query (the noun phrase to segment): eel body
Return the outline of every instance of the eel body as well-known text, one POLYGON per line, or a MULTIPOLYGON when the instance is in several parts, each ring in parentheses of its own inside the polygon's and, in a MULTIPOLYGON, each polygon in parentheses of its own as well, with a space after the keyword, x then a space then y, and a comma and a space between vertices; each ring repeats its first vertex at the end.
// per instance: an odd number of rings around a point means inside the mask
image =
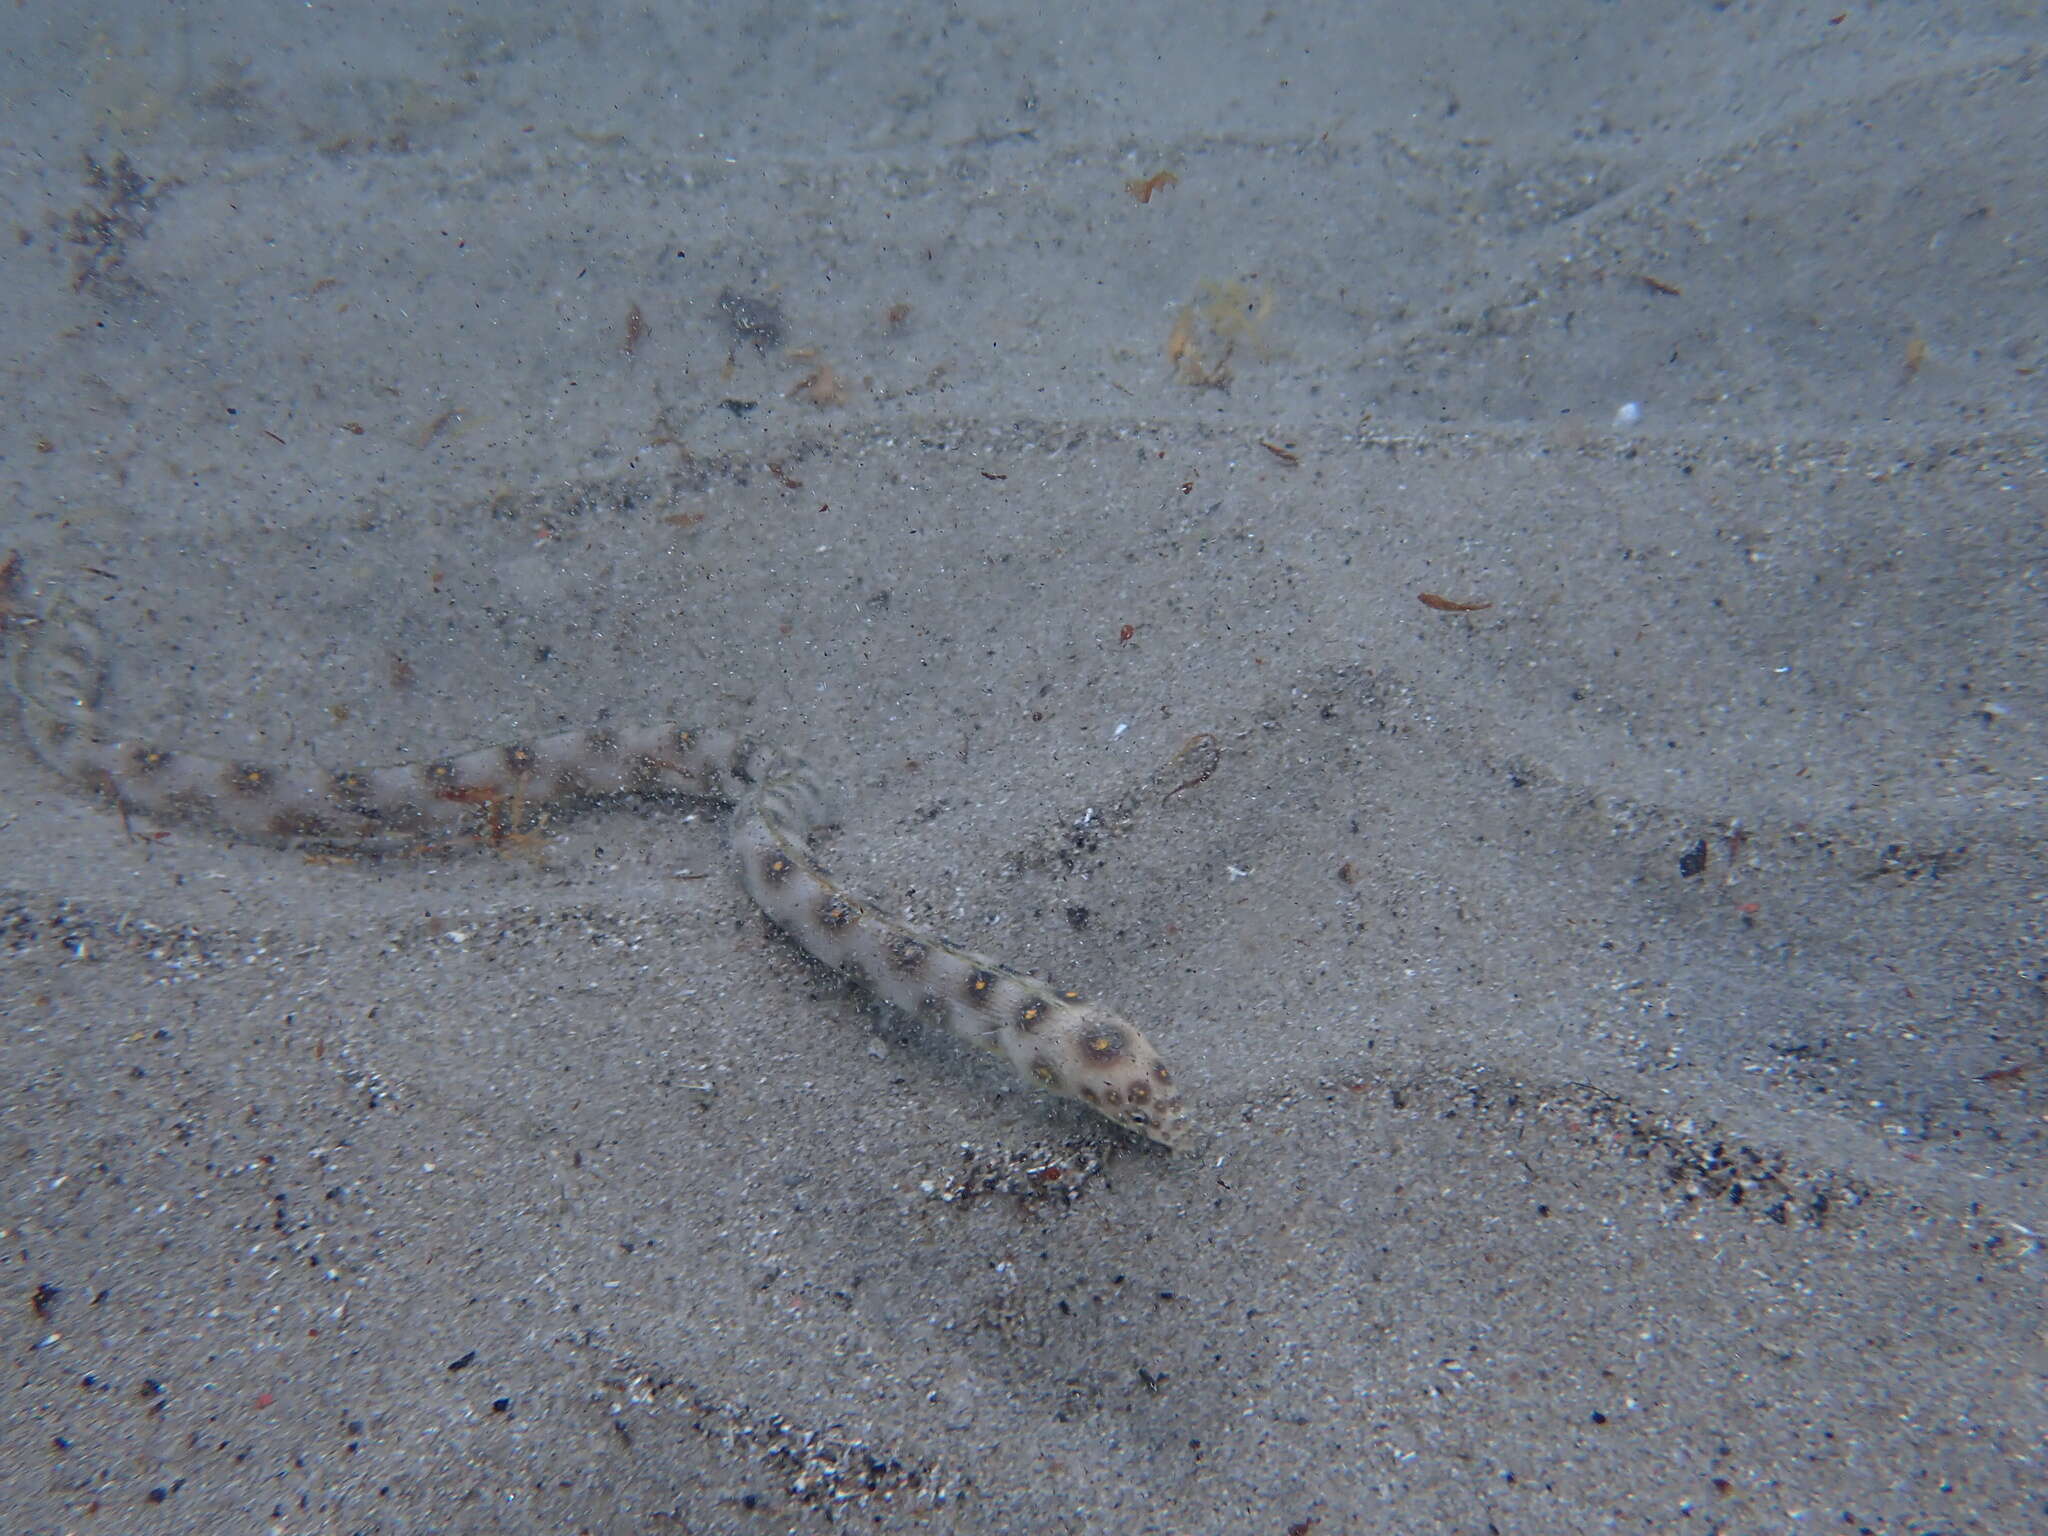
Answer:
POLYGON ((851 974, 877 996, 997 1054, 1029 1083, 1075 1100, 1156 1143, 1183 1148, 1190 1132, 1183 1100, 1158 1052, 1134 1023, 1080 995, 903 923, 839 885, 810 850, 811 835, 827 820, 823 786, 798 757, 733 733, 663 724, 588 729, 388 766, 329 769, 226 760, 121 735, 103 723, 99 706, 109 670, 104 635, 81 605, 58 594, 16 649, 14 677, 25 733, 48 768, 137 815, 198 824, 228 837, 363 857, 488 843, 531 832, 554 813, 617 797, 688 798, 729 803, 739 882, 768 917, 819 962, 851 974))

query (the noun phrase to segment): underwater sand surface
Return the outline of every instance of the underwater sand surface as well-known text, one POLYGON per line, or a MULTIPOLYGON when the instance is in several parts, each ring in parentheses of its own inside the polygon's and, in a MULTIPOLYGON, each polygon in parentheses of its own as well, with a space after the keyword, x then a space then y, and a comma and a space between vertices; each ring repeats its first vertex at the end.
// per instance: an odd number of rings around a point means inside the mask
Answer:
POLYGON ((637 21, 194 12, 183 30, 55 17, 26 22, 7 67, 1 550, 15 635, 56 589, 89 604, 111 647, 106 715, 144 736, 239 761, 392 762, 587 725, 671 718, 763 733, 828 769, 842 813, 822 852, 887 910, 1113 1003, 1165 1050, 1204 1127, 1189 1155, 1149 1148, 828 976, 765 925, 732 876, 716 808, 621 803, 475 850, 339 863, 119 817, 0 730, 0 1027, 10 1388, 0 1404, 0 1507, 19 1531, 1445 1531, 2018 1531, 2044 1522, 2044 710, 2042 31, 2015 9, 1477 6, 1461 31, 1422 8, 1273 14, 692 11, 637 21))

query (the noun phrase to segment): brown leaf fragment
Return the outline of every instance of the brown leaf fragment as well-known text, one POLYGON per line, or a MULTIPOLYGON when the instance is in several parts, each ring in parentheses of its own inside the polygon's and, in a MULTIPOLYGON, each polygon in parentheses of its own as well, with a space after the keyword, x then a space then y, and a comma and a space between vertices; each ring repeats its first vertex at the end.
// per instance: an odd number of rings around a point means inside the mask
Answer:
POLYGON ((1418 598, 1421 603, 1435 611, 1451 613, 1469 613, 1487 610, 1494 606, 1491 602, 1461 602, 1430 592, 1418 593, 1418 598))

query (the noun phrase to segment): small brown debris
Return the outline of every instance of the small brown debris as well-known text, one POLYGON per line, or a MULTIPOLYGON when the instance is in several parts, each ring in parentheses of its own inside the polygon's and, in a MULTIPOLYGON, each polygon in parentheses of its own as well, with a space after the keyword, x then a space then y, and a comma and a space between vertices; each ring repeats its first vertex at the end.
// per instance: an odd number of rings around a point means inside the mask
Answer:
POLYGON ((1682 296, 1683 290, 1678 286, 1647 274, 1639 274, 1639 279, 1642 284, 1653 292, 1661 295, 1675 297, 1682 296))
POLYGON ((1195 388, 1227 390, 1233 376, 1230 364, 1232 346, 1226 345, 1222 354, 1213 365, 1207 361, 1196 339, 1196 323, 1192 310, 1183 310, 1176 319, 1169 335, 1166 351, 1170 366, 1180 382, 1195 388))
POLYGON ((773 478, 785 489, 792 490, 803 488, 803 482, 789 473, 779 461, 769 461, 766 467, 773 478))
POLYGON ((624 327, 621 349, 628 356, 633 355, 648 332, 642 311, 636 302, 629 304, 624 327))
POLYGON ((1288 447, 1261 438, 1260 445, 1289 468, 1299 467, 1301 461, 1298 454, 1288 447))
POLYGON ((1418 600, 1424 605, 1436 611, 1451 613, 1468 613, 1484 611, 1495 606, 1490 602, 1477 602, 1471 603, 1461 602, 1430 592, 1418 593, 1418 600))
POLYGON ((1144 178, 1136 178, 1125 181, 1125 190, 1133 199, 1141 204, 1148 204, 1156 193, 1176 185, 1180 179, 1175 172, 1161 171, 1144 178))
POLYGON ((451 408, 440 413, 423 428, 416 438, 416 447, 423 449, 429 446, 452 423, 459 421, 462 413, 459 408, 451 408))
POLYGON ((848 397, 848 387, 829 363, 822 363, 786 392, 784 398, 801 398, 822 410, 845 405, 848 397))
POLYGON ((1176 754, 1172 766, 1202 764, 1194 776, 1178 784, 1162 798, 1162 806, 1179 794, 1206 782, 1221 764, 1221 745, 1213 734, 1205 732, 1189 737, 1176 754))
POLYGON ((1227 390, 1233 377, 1231 363, 1240 348, 1261 359, 1272 354, 1264 331, 1274 309, 1274 296, 1269 285, 1255 289, 1242 279, 1219 282, 1204 280, 1198 283, 1196 297, 1178 311, 1166 345, 1167 360, 1178 381, 1192 387, 1227 390))
POLYGON ((1925 364, 1928 353, 1928 345, 1924 337, 1916 333, 1908 341, 1905 352, 1904 371, 1905 378, 1909 380, 1916 375, 1925 364))

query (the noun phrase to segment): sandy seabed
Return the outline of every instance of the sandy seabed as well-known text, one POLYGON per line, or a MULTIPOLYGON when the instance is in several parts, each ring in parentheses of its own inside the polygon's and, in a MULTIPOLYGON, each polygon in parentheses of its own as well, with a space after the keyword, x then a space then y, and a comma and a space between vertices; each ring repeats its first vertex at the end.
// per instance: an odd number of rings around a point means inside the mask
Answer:
POLYGON ((384 762, 609 720, 682 719, 762 732, 828 765, 843 801, 833 866, 893 911, 1112 1001, 1168 1051, 1205 1127, 1191 1155, 1150 1150, 852 991, 768 930, 731 877, 715 808, 621 804, 471 852, 339 863, 121 818, 0 730, 0 1081, 4 1081, 0 1524, 36 1532, 1446 1532, 2017 1532, 2047 1525, 2045 818, 2048 30, 2023 7, 1669 4, 1248 9, 677 8, 632 20, 211 7, 13 15, 0 143, 5 607, 17 646, 54 590, 87 603, 109 640, 107 716, 143 736, 238 761, 384 762))

